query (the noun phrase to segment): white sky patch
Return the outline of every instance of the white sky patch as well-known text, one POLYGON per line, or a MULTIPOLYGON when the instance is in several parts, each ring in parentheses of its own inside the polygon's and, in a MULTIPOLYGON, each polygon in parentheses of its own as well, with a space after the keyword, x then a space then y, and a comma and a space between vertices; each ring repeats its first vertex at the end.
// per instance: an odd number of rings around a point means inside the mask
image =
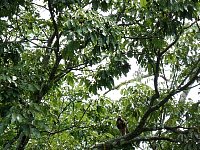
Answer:
POLYGON ((38 11, 40 14, 41 19, 45 19, 45 20, 50 18, 50 14, 49 11, 48 11, 44 8, 39 6, 44 6, 46 5, 42 2, 44 1, 38 0, 37 0, 32 1, 36 4, 38 4, 34 6, 38 8, 38 11))

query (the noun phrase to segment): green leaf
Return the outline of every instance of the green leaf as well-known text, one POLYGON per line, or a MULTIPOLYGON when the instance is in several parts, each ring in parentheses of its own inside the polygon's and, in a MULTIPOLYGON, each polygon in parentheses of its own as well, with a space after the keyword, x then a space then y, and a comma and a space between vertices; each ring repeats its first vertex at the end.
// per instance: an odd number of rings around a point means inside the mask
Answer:
POLYGON ((17 118, 17 114, 16 113, 12 113, 11 122, 12 123, 14 123, 15 122, 17 118))
POLYGON ((39 87, 32 84, 26 84, 28 85, 27 89, 32 92, 36 91, 36 89, 37 91, 39 87))
POLYGON ((34 138, 40 138, 41 136, 41 135, 38 129, 36 128, 30 128, 30 131, 34 138))
POLYGON ((8 126, 3 123, 0 123, 0 134, 3 134, 4 131, 7 127, 8 126))
POLYGON ((105 110, 103 106, 97 105, 97 112, 100 114, 105 114, 105 110))
POLYGON ((108 8, 108 5, 105 0, 101 3, 102 10, 106 12, 108 8))
POLYGON ((70 41, 65 48, 65 50, 64 48, 62 54, 65 59, 69 58, 74 56, 75 52, 76 49, 77 51, 77 47, 78 49, 80 45, 78 44, 81 44, 77 41, 70 41))
POLYGON ((97 42, 97 36, 93 31, 90 35, 92 41, 95 46, 97 42))
POLYGON ((99 6, 99 2, 96 0, 92 0, 92 8, 95 10, 97 10, 99 6))
POLYGON ((140 0, 140 6, 142 7, 146 7, 146 3, 147 4, 146 0, 140 0))

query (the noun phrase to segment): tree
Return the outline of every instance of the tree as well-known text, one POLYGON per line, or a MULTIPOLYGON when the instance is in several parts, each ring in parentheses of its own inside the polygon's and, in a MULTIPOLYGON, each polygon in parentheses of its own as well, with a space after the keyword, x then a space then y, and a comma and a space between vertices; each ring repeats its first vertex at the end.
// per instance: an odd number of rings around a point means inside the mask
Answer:
POLYGON ((142 146, 151 149, 198 149, 200 141, 199 110, 199 101, 194 99, 189 101, 186 95, 195 87, 199 87, 200 67, 199 42, 199 16, 200 2, 196 0, 180 1, 182 0, 170 1, 140 0, 139 2, 126 0, 98 0, 46 0, 42 1, 28 0, 17 0, 13 2, 9 0, 1 1, 0 14, 0 49, 0 80, 1 84, 0 93, 0 144, 2 149, 88 149, 136 149, 142 146), (127 120, 129 127, 129 133, 121 137, 116 125, 116 117, 121 114, 127 120), (138 65, 142 69, 128 81, 115 85, 114 81, 127 74, 134 65, 138 65), (105 95, 112 90, 121 88, 122 97, 115 101, 105 95), (138 64, 131 64, 130 59, 135 59, 138 64), (105 94, 101 94, 104 89, 108 90, 105 94))

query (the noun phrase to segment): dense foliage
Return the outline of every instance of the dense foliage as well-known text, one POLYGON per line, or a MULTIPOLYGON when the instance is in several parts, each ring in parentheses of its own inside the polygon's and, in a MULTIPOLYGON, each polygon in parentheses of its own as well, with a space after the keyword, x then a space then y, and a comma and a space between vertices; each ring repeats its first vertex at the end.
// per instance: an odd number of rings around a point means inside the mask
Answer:
POLYGON ((200 112, 198 95, 194 95, 194 99, 187 99, 188 94, 194 89, 198 90, 200 74, 200 0, 140 0, 136 1, 130 0, 9 0, 2 0, 0 4, 0 140, 0 149, 62 149, 138 149, 180 149, 197 150, 200 146, 200 112), (121 137, 116 125, 116 119, 119 114, 128 121, 129 133, 121 137), (137 67, 139 68, 129 80, 116 85, 115 82, 137 67), (121 97, 117 98, 106 96, 110 92, 117 89, 121 91, 121 97))

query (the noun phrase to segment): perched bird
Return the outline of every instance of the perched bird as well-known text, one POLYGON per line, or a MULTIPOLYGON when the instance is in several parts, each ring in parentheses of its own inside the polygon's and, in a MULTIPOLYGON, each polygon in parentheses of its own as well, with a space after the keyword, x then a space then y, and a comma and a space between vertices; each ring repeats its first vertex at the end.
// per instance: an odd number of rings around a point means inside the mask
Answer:
POLYGON ((128 130, 126 121, 124 119, 123 120, 121 116, 118 116, 116 123, 117 127, 119 130, 122 136, 128 133, 128 130))

